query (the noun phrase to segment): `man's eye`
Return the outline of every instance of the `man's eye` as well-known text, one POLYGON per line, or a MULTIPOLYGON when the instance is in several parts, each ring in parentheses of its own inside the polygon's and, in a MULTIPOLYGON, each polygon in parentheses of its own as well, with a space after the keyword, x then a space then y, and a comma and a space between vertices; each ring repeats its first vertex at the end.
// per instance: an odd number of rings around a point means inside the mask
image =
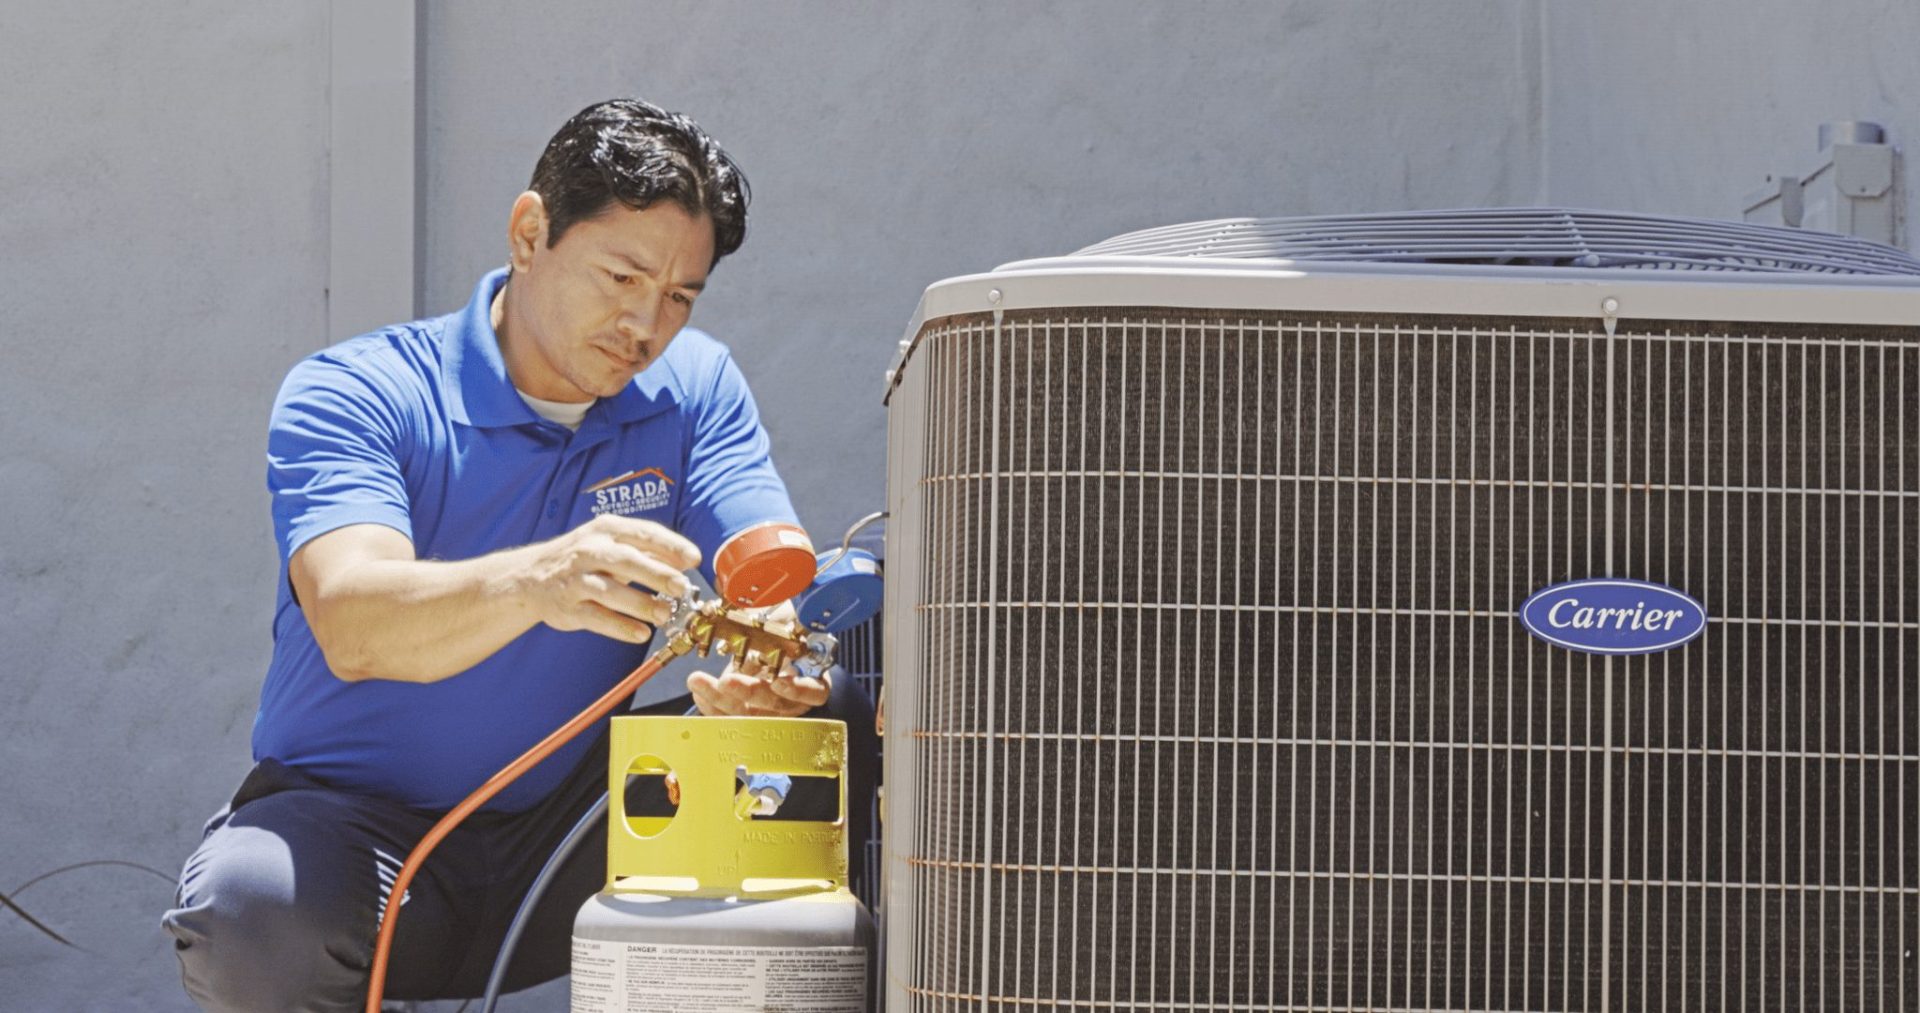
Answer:
POLYGON ((694 301, 692 297, 684 293, 674 293, 672 298, 681 305, 690 307, 694 301))
POLYGON ((614 272, 610 272, 610 277, 616 284, 625 285, 630 283, 634 280, 631 275, 614 272))

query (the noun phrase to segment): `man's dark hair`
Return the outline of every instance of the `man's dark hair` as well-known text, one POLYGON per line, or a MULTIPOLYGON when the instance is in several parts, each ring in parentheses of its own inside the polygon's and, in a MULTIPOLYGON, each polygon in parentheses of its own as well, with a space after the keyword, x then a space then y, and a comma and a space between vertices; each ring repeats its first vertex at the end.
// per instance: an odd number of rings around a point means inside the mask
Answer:
POLYGON ((537 163, 528 188, 541 196, 548 216, 549 248, 576 222, 599 215, 615 202, 642 211, 668 199, 692 215, 708 215, 714 228, 715 262, 738 249, 744 239, 750 191, 745 177, 724 150, 690 118, 637 99, 613 99, 590 106, 570 118, 551 139, 537 163))

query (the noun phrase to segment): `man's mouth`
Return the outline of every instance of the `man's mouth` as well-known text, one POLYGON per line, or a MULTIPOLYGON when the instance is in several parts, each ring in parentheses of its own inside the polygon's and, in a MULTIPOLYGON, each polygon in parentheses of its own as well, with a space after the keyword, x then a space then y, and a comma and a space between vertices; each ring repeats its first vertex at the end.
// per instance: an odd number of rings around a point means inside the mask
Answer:
POLYGON ((630 359, 613 351, 603 347, 596 346, 599 350, 623 370, 637 371, 644 364, 644 359, 630 359))

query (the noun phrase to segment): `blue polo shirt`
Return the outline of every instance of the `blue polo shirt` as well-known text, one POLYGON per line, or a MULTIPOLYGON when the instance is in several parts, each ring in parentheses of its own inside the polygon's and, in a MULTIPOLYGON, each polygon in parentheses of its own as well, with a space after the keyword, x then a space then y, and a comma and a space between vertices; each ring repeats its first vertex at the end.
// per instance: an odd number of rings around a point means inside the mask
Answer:
MULTIPOLYGON (((700 331, 683 329, 663 354, 618 395, 595 402, 577 432, 537 417, 511 385, 490 320, 490 303, 507 276, 503 269, 482 278, 464 311, 368 333, 315 354, 292 369, 277 397, 268 440, 268 482, 282 569, 274 627, 274 650, 252 736, 255 759, 276 759, 334 785, 427 809, 448 810, 504 765, 584 708, 642 661, 648 647, 537 625, 483 662, 455 676, 430 684, 340 680, 330 671, 285 577, 286 562, 308 540, 345 525, 379 523, 409 536, 420 559, 460 560, 557 536, 605 512, 659 521, 698 544, 709 582, 713 555, 730 535, 760 522, 796 520, 749 390, 724 346, 700 331)), ((585 733, 503 791, 487 808, 513 812, 534 806, 578 762, 594 736, 585 733)))

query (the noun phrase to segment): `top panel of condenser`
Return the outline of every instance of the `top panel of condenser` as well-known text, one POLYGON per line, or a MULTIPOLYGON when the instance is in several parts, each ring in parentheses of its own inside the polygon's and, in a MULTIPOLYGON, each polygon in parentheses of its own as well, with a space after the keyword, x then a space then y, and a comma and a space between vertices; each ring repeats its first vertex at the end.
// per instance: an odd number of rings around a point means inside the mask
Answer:
POLYGON ((906 335, 911 339, 926 321, 962 313, 1098 306, 1558 317, 1783 322, 1920 326, 1920 260, 1899 249, 1835 234, 1727 221, 1556 209, 1496 209, 1278 219, 1223 219, 1127 233, 1065 256, 1012 262, 984 274, 950 278, 929 287, 906 335))

